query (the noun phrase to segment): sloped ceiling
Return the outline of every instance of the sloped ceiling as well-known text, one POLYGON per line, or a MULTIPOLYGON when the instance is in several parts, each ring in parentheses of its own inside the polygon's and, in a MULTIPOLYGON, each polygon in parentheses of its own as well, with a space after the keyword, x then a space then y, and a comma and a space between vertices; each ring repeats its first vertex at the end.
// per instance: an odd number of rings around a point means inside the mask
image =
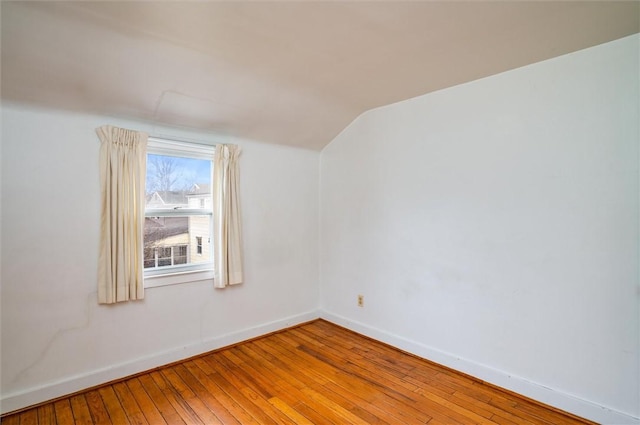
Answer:
POLYGON ((319 150, 364 111, 630 35, 639 31, 640 2, 535 1, 531 2, 446 1, 256 2, 1 2, 2 63, 1 88, 2 100, 144 120, 166 125, 190 127, 268 142, 319 150))

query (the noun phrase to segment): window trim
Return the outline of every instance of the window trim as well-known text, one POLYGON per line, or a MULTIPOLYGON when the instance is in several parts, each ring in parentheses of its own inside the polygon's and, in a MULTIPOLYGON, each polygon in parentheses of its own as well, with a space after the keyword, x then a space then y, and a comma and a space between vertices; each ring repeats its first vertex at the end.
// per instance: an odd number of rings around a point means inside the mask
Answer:
POLYGON ((205 280, 212 280, 214 277, 214 273, 213 269, 208 270, 185 271, 148 276, 144 276, 144 285, 145 289, 156 287, 179 284, 194 282, 205 280))
MULTIPOLYGON (((213 279, 214 275, 213 268, 213 252, 209 262, 165 267, 161 268, 145 269, 143 263, 144 287, 147 288, 213 279)), ((210 187, 212 187, 215 145, 209 145, 150 137, 148 141, 146 154, 170 156, 211 161, 210 187)), ((181 208, 176 210, 158 209, 145 209, 143 217, 172 217, 202 215, 210 216, 209 234, 207 238, 211 240, 213 233, 213 209, 191 208, 181 208)))
POLYGON ((215 145, 209 145, 193 142, 187 142, 150 137, 149 136, 147 144, 147 154, 152 153, 152 154, 176 156, 199 159, 211 160, 212 162, 215 152, 215 145))

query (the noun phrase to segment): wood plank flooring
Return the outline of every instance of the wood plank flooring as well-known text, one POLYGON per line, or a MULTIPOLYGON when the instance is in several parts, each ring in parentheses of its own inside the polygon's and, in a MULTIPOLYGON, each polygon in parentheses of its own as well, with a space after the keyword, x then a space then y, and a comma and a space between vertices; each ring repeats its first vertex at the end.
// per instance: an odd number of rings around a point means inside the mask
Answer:
POLYGON ((397 350, 322 320, 313 322, 237 345, 51 402, 2 418, 2 425, 87 424, 355 424, 526 424, 581 424, 590 423, 488 385, 451 370, 397 350))

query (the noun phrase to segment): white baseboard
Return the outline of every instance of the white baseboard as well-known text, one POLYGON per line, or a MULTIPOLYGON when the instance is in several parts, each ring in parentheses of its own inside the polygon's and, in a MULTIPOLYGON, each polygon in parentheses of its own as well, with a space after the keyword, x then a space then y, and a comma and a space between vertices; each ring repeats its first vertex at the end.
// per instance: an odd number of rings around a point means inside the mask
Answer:
POLYGON ((640 425, 640 418, 623 413, 577 397, 507 373, 436 349, 386 332, 330 312, 322 310, 319 314, 321 318, 346 328, 434 362, 461 372, 551 406, 576 415, 602 424, 631 425, 640 425))
POLYGON ((108 382, 112 381, 214 350, 244 341, 319 318, 319 311, 308 312, 237 331, 162 352, 123 363, 96 370, 11 394, 3 395, 0 401, 0 415, 70 394, 108 382))

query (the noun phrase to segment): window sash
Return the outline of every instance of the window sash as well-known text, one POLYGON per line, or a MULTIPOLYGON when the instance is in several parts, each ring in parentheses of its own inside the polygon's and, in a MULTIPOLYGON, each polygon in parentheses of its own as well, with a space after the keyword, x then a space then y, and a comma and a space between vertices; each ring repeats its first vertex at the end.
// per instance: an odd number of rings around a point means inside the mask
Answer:
POLYGON ((145 209, 145 217, 174 217, 185 216, 202 215, 206 215, 213 216, 212 209, 203 209, 174 208, 170 209, 145 209))

